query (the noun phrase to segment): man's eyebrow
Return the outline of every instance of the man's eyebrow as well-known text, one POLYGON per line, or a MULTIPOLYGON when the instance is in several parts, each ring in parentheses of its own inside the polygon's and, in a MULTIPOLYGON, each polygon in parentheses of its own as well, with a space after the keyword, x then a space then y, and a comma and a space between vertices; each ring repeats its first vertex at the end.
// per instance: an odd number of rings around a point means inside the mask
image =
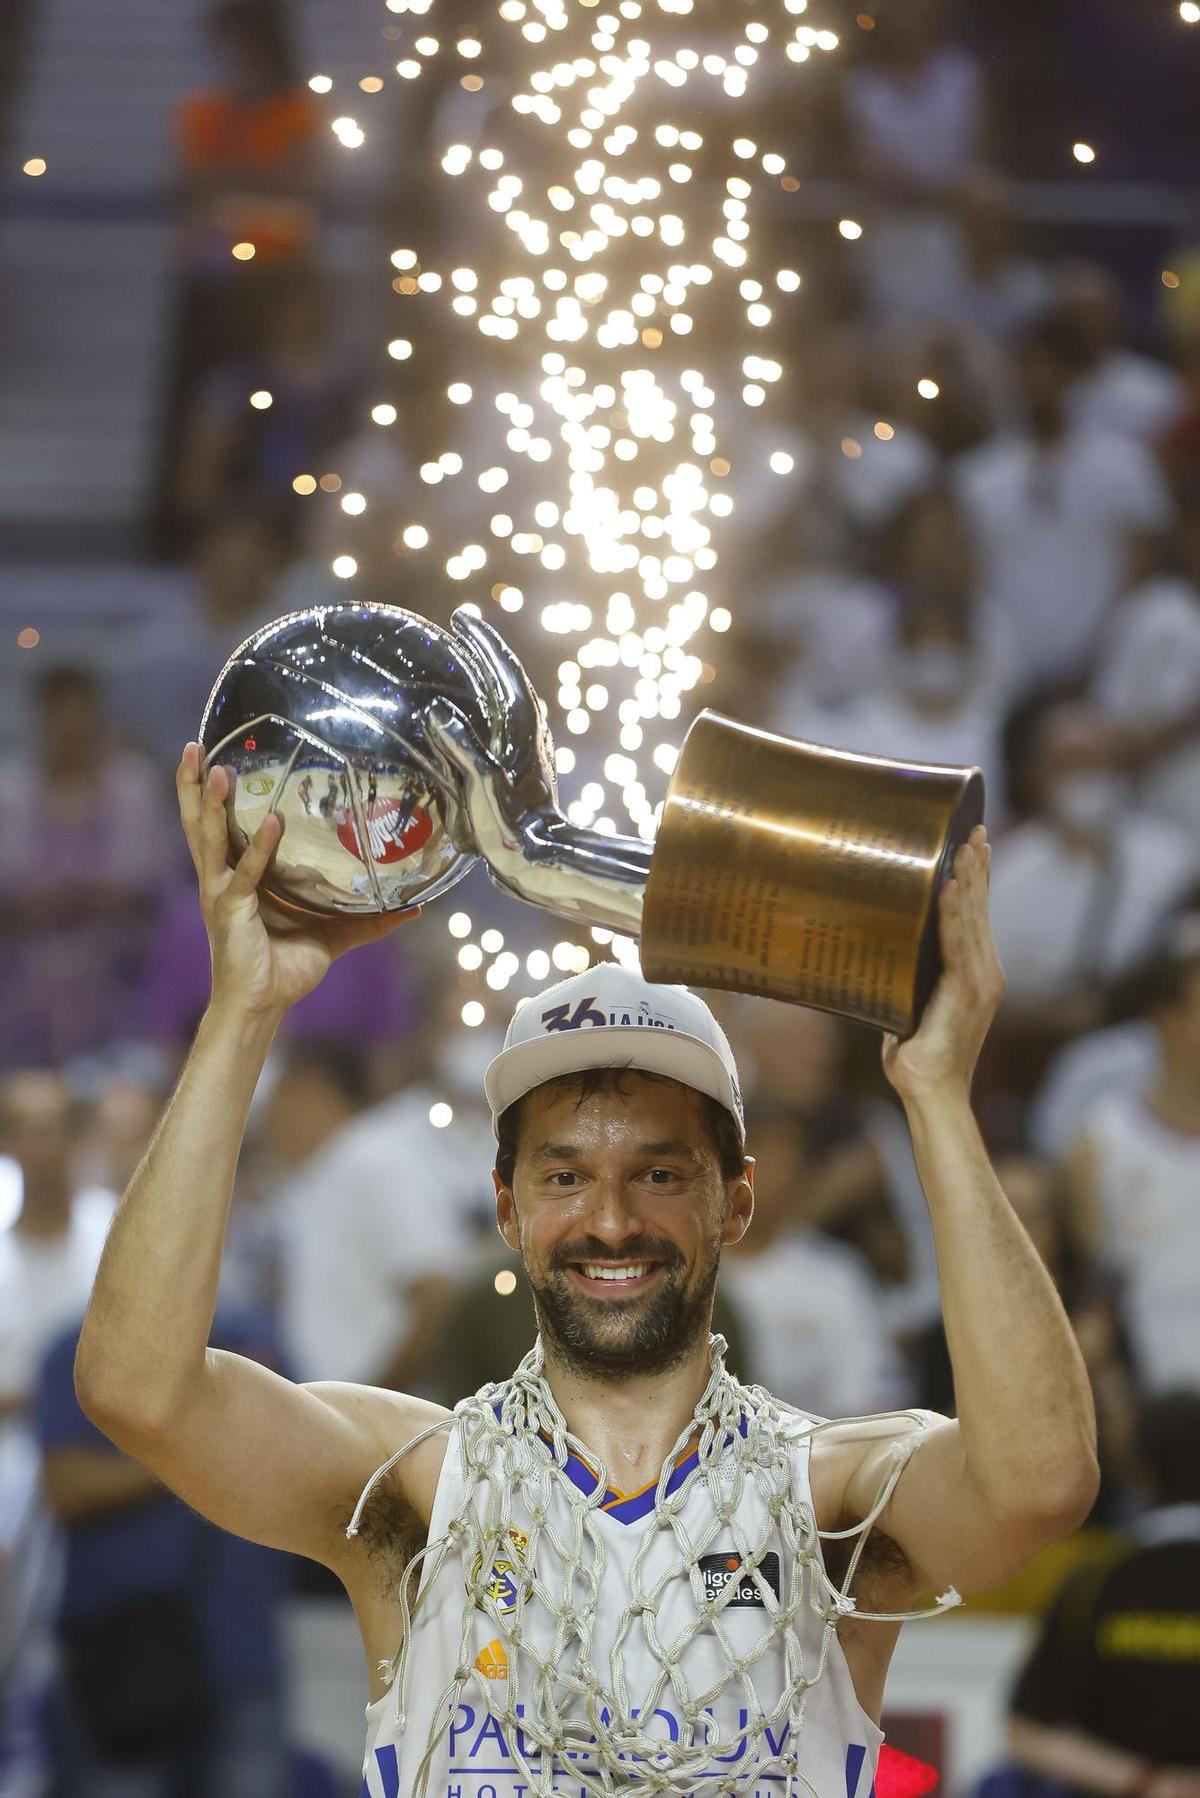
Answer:
POLYGON ((530 1158, 535 1161, 553 1161, 574 1159, 580 1152, 578 1146, 570 1143, 558 1143, 546 1142, 533 1151, 530 1158))
POLYGON ((687 1160, 699 1164, 702 1158, 691 1143, 684 1139, 663 1139, 638 1144, 636 1151, 639 1155, 672 1157, 687 1160))
MULTIPOLYGON (((685 1139, 664 1139, 655 1141, 638 1143, 633 1152, 640 1157, 670 1157, 686 1160, 696 1165, 700 1164, 702 1158, 693 1145, 685 1139)), ((545 1142, 532 1152, 531 1159, 536 1162, 568 1161, 578 1158, 582 1152, 578 1144, 545 1142)))

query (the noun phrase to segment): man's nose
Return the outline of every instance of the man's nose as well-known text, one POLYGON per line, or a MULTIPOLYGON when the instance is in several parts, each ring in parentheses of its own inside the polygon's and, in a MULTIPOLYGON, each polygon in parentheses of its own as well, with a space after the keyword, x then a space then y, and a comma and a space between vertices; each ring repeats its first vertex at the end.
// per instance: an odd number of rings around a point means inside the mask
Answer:
POLYGON ((637 1190, 629 1187, 619 1176, 611 1175, 597 1182, 593 1189, 588 1210, 588 1226, 595 1236, 614 1249, 645 1230, 637 1190))

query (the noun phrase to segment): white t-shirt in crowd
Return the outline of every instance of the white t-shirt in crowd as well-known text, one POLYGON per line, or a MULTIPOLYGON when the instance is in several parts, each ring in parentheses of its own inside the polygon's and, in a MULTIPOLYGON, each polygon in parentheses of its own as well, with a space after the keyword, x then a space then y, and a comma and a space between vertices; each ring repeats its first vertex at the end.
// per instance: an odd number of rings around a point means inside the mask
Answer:
POLYGON ((735 1307, 751 1363, 739 1374, 767 1387, 776 1397, 820 1416, 849 1416, 903 1405, 908 1394, 897 1352, 886 1336, 879 1318, 878 1289, 867 1261, 854 1249, 807 1228, 788 1233, 758 1254, 725 1255, 721 1263, 720 1288, 735 1307))
POLYGON ((435 1129, 429 1118, 430 1103, 438 1096, 423 1088, 410 1088, 350 1122, 276 1192, 281 1249, 283 1337, 296 1378, 370 1382, 404 1341, 411 1326, 408 1288, 433 1274, 454 1279, 465 1264, 470 1247, 464 1217, 478 1187, 489 1191, 493 1142, 458 1129, 435 1129))
POLYGON ((926 437, 908 425, 894 423, 890 439, 875 436, 878 415, 848 411, 828 432, 817 435, 793 429, 767 428, 757 418, 738 420, 720 442, 742 482, 732 523, 743 538, 751 540, 801 508, 810 541, 829 553, 839 553, 845 528, 855 533, 880 526, 911 498, 932 485, 937 476, 938 458, 926 437), (768 458, 778 450, 791 455, 794 464, 784 477, 771 470, 768 458))
POLYGON ((1079 428, 1085 430, 1114 431, 1152 443, 1170 427, 1186 402, 1187 387, 1178 375, 1160 362, 1129 350, 1114 350, 1092 371, 1075 382, 1070 398, 1071 417, 1079 428))
POLYGON ((94 1187, 82 1190, 73 1200, 68 1228, 54 1237, 35 1236, 23 1232, 16 1221, 0 1233, 0 1399, 26 1399, 36 1381, 41 1357, 60 1334, 81 1323, 117 1200, 113 1192, 94 1187))
POLYGON ((1150 949, 1166 915, 1181 901, 1200 871, 1200 843, 1167 821, 1130 810, 1114 826, 1107 863, 1069 848, 1055 828, 1040 819, 1023 824, 1002 838, 994 850, 990 895, 991 920, 1010 998, 1023 1001, 1052 999, 1088 977, 1110 978, 1126 971, 1150 949), (1084 953, 1084 931, 1093 931, 1090 953, 1084 953), (1107 902, 1102 906, 1098 889, 1108 883, 1107 902))
POLYGON ((908 500, 933 484, 937 476, 937 455, 923 434, 903 424, 894 424, 892 437, 885 439, 875 436, 876 417, 861 414, 848 416, 838 446, 831 446, 834 484, 845 511, 857 528, 872 529, 883 524, 908 500))
MULTIPOLYGON (((960 46, 944 46, 934 50, 917 69, 897 74, 882 68, 852 68, 844 78, 842 92, 847 124, 861 170, 905 175, 917 185, 935 189, 967 174, 978 159, 983 118, 981 81, 977 61, 960 46)), ((877 209, 867 223, 855 262, 873 308, 894 325, 898 320, 938 317, 937 304, 952 280, 958 254, 957 225, 943 206, 893 203, 877 209)))
MULTIPOLYGON (((1092 696, 1102 711, 1115 720, 1136 724, 1169 724, 1200 711, 1200 589, 1178 576, 1152 579, 1129 594, 1113 612, 1100 643, 1092 696)), ((1137 781, 1137 799, 1144 809, 1170 818, 1200 836, 1200 725, 1191 740, 1166 753, 1142 772, 1137 781)))
POLYGON ((865 1134, 878 1153, 892 1215, 904 1239, 906 1268, 904 1280, 877 1289, 881 1324, 893 1341, 914 1335, 936 1323, 942 1314, 936 1250, 928 1204, 915 1160, 910 1133, 897 1106, 881 1101, 867 1107, 864 1114, 865 1134))
POLYGON ((983 281, 974 274, 960 248, 956 251, 954 271, 944 291, 932 298, 930 317, 980 333, 1003 344, 1008 342, 1048 305, 1053 291, 1052 283, 1043 266, 1015 255, 1007 259, 995 271, 991 280, 983 281))
MULTIPOLYGON (((800 569, 777 578, 764 589, 760 599, 762 622, 772 636, 784 640, 794 660, 780 683, 774 708, 778 715, 799 718, 819 708, 837 707, 881 682, 894 639, 895 601, 883 585, 835 566, 800 569)), ((795 734, 807 734, 798 725, 795 734)))
POLYGON ((982 92, 978 64, 970 52, 954 45, 933 50, 919 68, 898 74, 884 68, 852 67, 843 78, 843 102, 857 149, 866 166, 899 173, 936 189, 951 177, 968 172, 978 153, 982 120, 982 92))
POLYGON ((1050 451, 1019 435, 999 437, 960 458, 955 483, 977 534, 984 604, 1007 619, 1028 681, 1071 678, 1082 670, 1126 577, 1130 541, 1137 533, 1162 528, 1169 519, 1169 500, 1163 479, 1150 453, 1136 440, 1111 433, 1073 430, 1050 451))
POLYGON ((1088 1113, 1110 1094, 1135 1092, 1146 1088, 1158 1072, 1161 1052, 1157 1031, 1144 1020, 1132 1020, 1084 1035, 1069 1043, 1054 1056, 1028 1111, 1027 1122, 1030 1139, 1040 1153, 1060 1161, 1076 1138, 1088 1113))
POLYGON ((1086 1118, 1082 1132, 1093 1153, 1103 1257, 1122 1279, 1124 1312, 1141 1381, 1151 1392, 1179 1384, 1200 1386, 1200 1134, 1180 1131, 1157 1116, 1141 1093, 1109 1095, 1086 1118))

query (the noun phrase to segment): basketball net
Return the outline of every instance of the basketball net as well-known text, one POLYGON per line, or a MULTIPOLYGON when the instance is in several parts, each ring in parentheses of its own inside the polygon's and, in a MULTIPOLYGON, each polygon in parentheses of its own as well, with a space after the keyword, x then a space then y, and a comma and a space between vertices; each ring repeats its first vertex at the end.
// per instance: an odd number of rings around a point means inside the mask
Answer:
POLYGON ((459 1550, 466 1574, 458 1663, 433 1712, 411 1792, 425 1798, 435 1758, 469 1682, 480 1689, 534 1798, 554 1798, 555 1769, 571 1755, 570 1776, 588 1794, 630 1793, 632 1761, 637 1761, 636 1791, 692 1798, 719 1772, 722 1792, 745 1791, 761 1767, 766 1732, 786 1747, 767 1755, 771 1771, 786 1775, 785 1793, 820 1798, 798 1767, 807 1694, 822 1676, 839 1617, 895 1622, 940 1614, 962 1601, 953 1587, 925 1609, 896 1613, 862 1612, 849 1593, 866 1541, 929 1421, 921 1412, 881 1413, 858 1419, 818 1419, 784 1404, 759 1387, 740 1384, 724 1367, 725 1339, 713 1336, 710 1377, 691 1421, 664 1462, 652 1511, 630 1569, 628 1595, 604 1670, 594 1664, 593 1635, 608 1558, 598 1513, 609 1487, 602 1464, 588 1493, 563 1474, 570 1453, 591 1467, 596 1457, 568 1428, 545 1379, 540 1338, 509 1381, 486 1386, 405 1446, 376 1472, 361 1496, 346 1534, 353 1537, 374 1487, 417 1443, 457 1422, 465 1475, 462 1501, 444 1534, 415 1556, 401 1583, 403 1638, 397 1655, 384 1669, 395 1683, 397 1725, 405 1730, 412 1626, 447 1554, 459 1550), (911 1417, 921 1428, 893 1443, 893 1462, 869 1515, 846 1531, 818 1531, 811 1508, 795 1491, 792 1454, 802 1437, 845 1422, 891 1421, 911 1417), (725 1606, 750 1579, 762 1600, 763 1631, 752 1647, 738 1651, 725 1629, 725 1606), (494 1560, 512 1557, 507 1532, 516 1514, 528 1531, 512 1609, 501 1610, 489 1588, 494 1560), (475 1617, 480 1610, 495 1623, 511 1674, 504 1682, 473 1676, 475 1617), (718 1641, 728 1666, 705 1690, 691 1691, 680 1664, 688 1646, 702 1632, 718 1641), (667 1585, 687 1579, 695 1600, 694 1613, 666 1640, 659 1632, 659 1602, 667 1585), (699 1562, 719 1540, 722 1552, 733 1541, 741 1572, 715 1596, 707 1596, 699 1562), (783 1690, 775 1708, 765 1715, 752 1678, 756 1665, 777 1643, 783 1655, 783 1690), (735 1762, 710 1710, 732 1687, 748 1713, 735 1762), (818 1540, 858 1537, 841 1588, 828 1580, 818 1540), (823 1622, 816 1664, 806 1666, 793 1622, 806 1602, 823 1622), (682 1524, 683 1507, 696 1480, 708 1484, 712 1514, 696 1537, 682 1524), (630 1699, 625 1657, 635 1642, 658 1669, 649 1689, 630 1699), (641 1726, 669 1695, 679 1718, 678 1740, 666 1741, 641 1726), (742 1500, 755 1491, 768 1516, 760 1541, 747 1535, 742 1500), (760 1570, 777 1531, 782 1544, 779 1595, 760 1570), (673 1493, 666 1490, 676 1463, 698 1440, 696 1465, 673 1493), (561 1534, 551 1512, 555 1494, 569 1500, 571 1527, 561 1534), (533 1614, 554 1624, 551 1640, 524 1625, 533 1614), (669 1564, 650 1551, 665 1535, 673 1541, 669 1564), (427 1558, 414 1603, 411 1576, 427 1558), (481 1516, 473 1498, 484 1488, 489 1494, 481 1516), (552 1452, 529 1453, 539 1435, 552 1452))

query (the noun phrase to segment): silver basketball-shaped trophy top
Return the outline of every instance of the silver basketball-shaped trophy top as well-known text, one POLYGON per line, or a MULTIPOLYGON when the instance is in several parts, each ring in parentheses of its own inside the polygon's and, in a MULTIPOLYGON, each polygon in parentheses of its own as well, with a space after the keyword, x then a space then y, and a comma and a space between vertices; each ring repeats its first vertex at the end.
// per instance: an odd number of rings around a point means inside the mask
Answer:
POLYGON ((470 828, 457 811, 457 798, 427 734, 427 711, 437 701, 448 701, 486 737, 489 733, 487 689, 469 647, 448 631, 397 606, 346 603, 292 613, 260 629, 234 652, 217 679, 198 731, 208 766, 225 765, 230 777, 228 811, 231 857, 235 862, 270 809, 282 815, 284 831, 263 889, 287 904, 322 915, 389 912, 432 900, 461 878, 473 861, 470 828))

